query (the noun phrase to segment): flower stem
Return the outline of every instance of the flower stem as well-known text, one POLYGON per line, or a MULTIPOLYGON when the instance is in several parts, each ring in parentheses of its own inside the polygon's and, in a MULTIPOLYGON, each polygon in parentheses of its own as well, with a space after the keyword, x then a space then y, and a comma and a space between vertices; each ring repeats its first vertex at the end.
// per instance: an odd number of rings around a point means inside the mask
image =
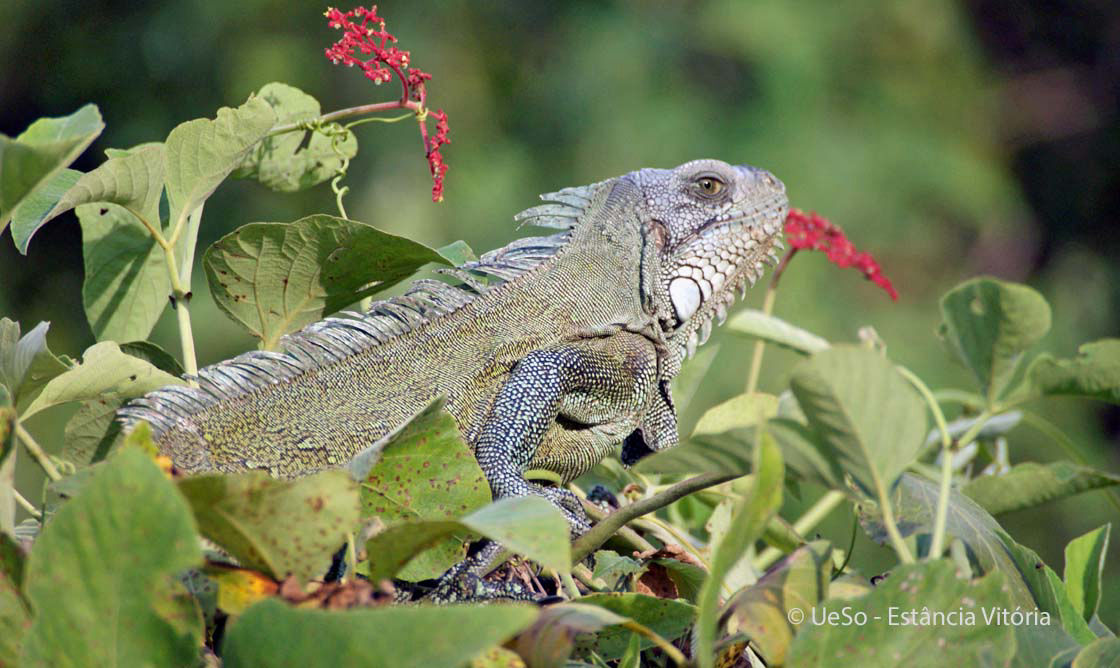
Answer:
POLYGON ((53 481, 59 480, 63 477, 44 450, 17 419, 14 424, 14 430, 16 435, 24 445, 28 452, 49 478, 53 481))
POLYGON ((341 109, 327 113, 313 119, 289 123, 276 126, 269 132, 270 136, 303 129, 307 129, 309 125, 321 125, 352 117, 400 109, 408 109, 415 113, 421 113, 423 109, 421 103, 410 100, 394 100, 394 101, 374 103, 341 109))

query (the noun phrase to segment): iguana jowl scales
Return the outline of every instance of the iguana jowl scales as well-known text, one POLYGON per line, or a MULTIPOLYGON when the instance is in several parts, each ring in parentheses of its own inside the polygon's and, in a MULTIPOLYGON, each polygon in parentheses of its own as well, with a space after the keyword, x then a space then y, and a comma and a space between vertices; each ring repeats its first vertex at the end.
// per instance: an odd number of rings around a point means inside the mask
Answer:
POLYGON ((252 352, 200 370, 197 388, 174 386, 149 394, 120 410, 126 425, 146 419, 160 448, 184 472, 264 470, 285 478, 342 465, 442 394, 497 497, 534 494, 545 496, 562 509, 577 534, 587 526, 578 502, 564 489, 533 484, 522 476, 529 469, 548 469, 570 482, 622 444, 625 463, 677 443, 676 420, 668 385, 684 357, 707 339, 714 319, 722 321, 736 293, 757 279, 776 245, 787 207, 784 186, 765 170, 700 159, 670 170, 643 169, 599 183, 542 195, 546 203, 516 215, 520 223, 560 229, 551 236, 524 238, 444 274, 451 282, 418 280, 405 295, 377 303, 358 318, 327 318, 283 339, 283 353, 252 352))

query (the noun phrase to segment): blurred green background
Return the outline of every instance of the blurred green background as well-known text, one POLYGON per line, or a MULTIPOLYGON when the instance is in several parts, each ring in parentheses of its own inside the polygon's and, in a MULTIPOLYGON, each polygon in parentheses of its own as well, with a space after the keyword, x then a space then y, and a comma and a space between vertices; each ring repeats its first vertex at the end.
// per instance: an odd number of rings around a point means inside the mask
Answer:
MULTIPOLYGON (((1120 7, 1109 1, 1075 3, 915 0, 906 2, 658 1, 545 3, 508 0, 504 2, 381 3, 380 11, 416 65, 432 73, 429 105, 448 111, 452 133, 445 203, 430 203, 430 178, 413 124, 360 127, 361 150, 350 170, 350 217, 438 246, 463 238, 480 252, 515 238, 512 214, 533 204, 537 193, 608 178, 644 166, 669 167, 701 156, 766 167, 786 182, 794 206, 818 211, 844 227, 857 246, 873 252, 902 295, 896 304, 852 271, 840 272, 818 255, 797 259, 784 280, 775 312, 832 340, 854 340, 859 326, 874 325, 893 356, 936 387, 971 387, 964 369, 950 362, 935 336, 938 296, 961 279, 984 273, 1031 284, 1048 297, 1054 309, 1054 328, 1042 347, 1068 357, 1079 343, 1120 332, 1120 226, 1120 122, 1120 7)), ((177 124, 243 102, 249 93, 276 79, 316 95, 326 110, 392 98, 395 87, 375 88, 357 72, 330 66, 322 51, 337 35, 326 27, 319 2, 260 0, 149 3, 5 0, 0 8, 0 130, 14 136, 39 115, 66 115, 88 101, 99 104, 108 128, 75 167, 86 171, 103 160, 103 149, 162 139, 177 124)), ((82 265, 77 221, 69 214, 38 233, 26 258, 0 237, 0 312, 29 327, 49 319, 52 350, 76 356, 93 341, 81 308, 82 265)), ((335 209, 329 187, 293 195, 274 194, 253 183, 225 184, 206 205, 199 249, 247 221, 285 221, 335 209)), ((1100 491, 1000 519, 1014 536, 1060 570, 1065 541, 1118 516, 1100 491)), ((1099 467, 1120 470, 1120 410, 1071 399, 1040 406, 1099 467)), ((201 364, 216 362, 254 345, 209 302, 202 272, 196 270, 193 312, 201 364)), ((751 344, 717 330, 718 359, 685 418, 742 390, 751 344)), ((1022 426, 1011 434, 1013 459, 1059 459, 1056 445, 1022 426)), ((1102 618, 1114 628, 1120 621, 1120 551, 1114 547, 1102 618)), ((780 390, 793 357, 772 351, 765 360, 762 389, 780 390)), ((62 409, 36 418, 30 427, 56 448, 69 413, 62 409)), ((889 551, 860 540, 853 562, 870 574, 889 564, 889 551)), ((839 511, 820 531, 846 546, 852 519, 839 511)), ((152 338, 177 354, 175 325, 165 316, 152 338)))

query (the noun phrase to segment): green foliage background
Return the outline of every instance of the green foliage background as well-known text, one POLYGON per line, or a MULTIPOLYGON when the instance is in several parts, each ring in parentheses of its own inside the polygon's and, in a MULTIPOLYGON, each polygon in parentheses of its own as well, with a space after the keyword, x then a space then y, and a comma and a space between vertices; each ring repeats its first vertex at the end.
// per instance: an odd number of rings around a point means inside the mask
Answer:
MULTIPOLYGON (((765 166, 786 182, 794 206, 817 210, 845 228, 859 246, 873 251, 902 295, 895 304, 852 272, 840 275, 820 257, 800 258, 784 279, 775 314, 834 340, 854 340, 859 326, 873 324, 896 359, 933 385, 968 385, 968 371, 950 362, 935 335, 937 296, 962 279, 982 272, 1029 283, 1051 299, 1054 326, 1044 346, 1062 356, 1073 356, 1076 344, 1120 332, 1118 247, 1094 236, 1091 214, 1103 208, 1072 190, 1027 197, 1036 177, 1023 178, 1023 152, 1033 136, 1020 128, 1007 94, 1014 73, 998 66, 977 38, 976 12, 948 0, 855 3, 758 1, 526 3, 504 2, 381 3, 380 10, 416 65, 434 74, 428 103, 449 113, 453 143, 444 152, 450 166, 443 205, 429 202, 430 179, 412 125, 360 127, 363 148, 350 168, 348 210, 352 217, 436 247, 461 237, 481 251, 514 239, 513 213, 534 203, 536 193, 607 178, 643 166, 671 166, 701 156, 765 166)), ((336 35, 326 27, 319 2, 199 0, 148 4, 14 1, 0 5, 0 131, 14 136, 38 115, 65 115, 89 100, 99 104, 108 127, 76 169, 88 170, 102 150, 162 138, 176 124, 240 102, 263 84, 278 79, 319 98, 325 110, 391 98, 398 92, 390 86, 376 89, 357 72, 332 67, 321 52, 336 35)), ((94 342, 81 309, 80 235, 70 213, 39 232, 26 259, 0 238, 0 311, 30 326, 50 319, 52 350, 75 354, 94 342)), ((282 197, 250 182, 232 182, 208 201, 199 249, 248 221, 290 220, 335 209, 328 187, 282 197)), ((1067 540, 1116 517, 1099 491, 1000 519, 1012 535, 1056 566, 1067 540)), ((1099 404, 1067 399, 1042 407, 1102 469, 1120 469, 1118 417, 1099 404)), ((254 342, 215 307, 196 268, 193 314, 200 365, 215 362, 252 347, 254 342)), ((718 357, 682 425, 688 431, 700 410, 743 390, 751 343, 717 331, 718 357)), ((1057 459, 1058 450, 1034 431, 1012 432, 1013 459, 1057 459)), ((1113 547, 1101 616, 1111 627, 1120 622, 1120 549, 1113 547)), ((36 416, 31 428, 57 448, 67 415, 60 411, 36 416)), ((762 389, 776 389, 793 358, 771 349, 764 364, 762 389)), ((854 559, 868 573, 893 558, 861 536, 854 559)), ((846 544, 851 519, 838 513, 821 530, 837 544, 846 544)), ((170 311, 152 338, 171 351, 179 348, 170 311)), ((1053 173, 1087 167, 1034 161, 1028 166, 1053 173)))

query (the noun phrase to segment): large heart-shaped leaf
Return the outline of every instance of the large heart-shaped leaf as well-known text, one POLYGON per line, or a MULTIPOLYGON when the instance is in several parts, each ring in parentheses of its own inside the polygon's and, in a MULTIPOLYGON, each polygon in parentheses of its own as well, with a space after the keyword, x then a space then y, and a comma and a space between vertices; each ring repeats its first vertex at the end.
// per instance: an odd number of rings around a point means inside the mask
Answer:
POLYGON ((0 233, 4 230, 14 211, 30 195, 54 179, 58 173, 75 160, 105 128, 97 105, 87 104, 69 116, 54 118, 40 118, 14 139, 0 135, 0 233))
MULTIPOLYGON (((265 137, 249 152, 232 176, 239 178, 253 178, 273 190, 291 192, 309 188, 334 176, 345 161, 354 157, 358 149, 357 139, 350 130, 335 125, 330 131, 315 131, 297 130, 265 137)), ((319 101, 306 93, 286 84, 273 82, 263 86, 256 96, 270 105, 276 114, 278 124, 286 124, 316 119, 321 113, 319 101)))
POLYGON ((341 666, 362 666, 372 668, 428 668, 434 666, 459 666, 494 645, 502 643, 532 624, 538 613, 537 607, 523 604, 508 604, 441 606, 392 606, 373 609, 330 611, 294 608, 275 599, 269 599, 252 606, 232 624, 222 645, 223 665, 227 668, 285 668, 292 666, 311 668, 337 668, 341 666))
POLYGON ((346 541, 346 536, 359 524, 357 485, 345 471, 332 470, 293 480, 278 480, 261 471, 232 475, 209 475, 186 478, 179 482, 179 488, 190 504, 199 525, 200 533, 228 551, 244 565, 268 573, 277 580, 292 575, 303 581, 324 575, 330 566, 332 556, 346 541))
POLYGON ((137 449, 127 448, 100 469, 78 496, 62 506, 43 530, 27 563, 26 591, 36 615, 23 647, 22 666, 188 666, 197 658, 203 626, 197 606, 175 576, 201 562, 201 552, 188 505, 156 465, 137 449))
POLYGON ((1027 286, 986 278, 977 278, 958 285, 941 298, 941 310, 943 321, 939 333, 952 352, 974 375, 989 402, 993 402, 1014 387, 1013 379, 1023 353, 1043 336, 1050 328, 1050 306, 1040 294, 1027 286))
POLYGON ((923 445, 927 429, 926 407, 919 394, 882 355, 869 349, 853 346, 835 346, 799 363, 792 372, 791 387, 810 425, 829 447, 840 466, 869 494, 889 488, 903 471, 913 463, 923 445))
POLYGON ((119 205, 135 216, 141 216, 154 230, 160 230, 159 202, 164 183, 164 147, 162 143, 149 143, 121 153, 116 157, 112 157, 90 172, 83 174, 66 170, 55 179, 36 202, 36 206, 28 208, 31 201, 22 206, 13 223, 13 237, 19 250, 25 254, 31 238, 44 224, 65 212, 84 204, 93 203, 111 203, 119 205), (60 190, 69 181, 70 187, 60 190), (49 201, 48 196, 53 197, 54 201, 49 201))
POLYGON ((220 108, 215 119, 197 119, 180 124, 168 136, 165 143, 164 170, 172 230, 181 229, 176 244, 177 263, 187 278, 194 255, 198 232, 199 217, 190 215, 202 205, 218 186, 244 159, 248 153, 276 123, 276 114, 266 101, 253 97, 236 109, 220 108))
POLYGON ((312 215, 292 223, 255 223, 243 226, 218 241, 206 251, 203 262, 212 294, 221 309, 262 341, 262 348, 274 349, 281 337, 367 296, 396 284, 427 263, 447 263, 436 251, 410 240, 383 232, 366 224, 326 215, 312 215))

